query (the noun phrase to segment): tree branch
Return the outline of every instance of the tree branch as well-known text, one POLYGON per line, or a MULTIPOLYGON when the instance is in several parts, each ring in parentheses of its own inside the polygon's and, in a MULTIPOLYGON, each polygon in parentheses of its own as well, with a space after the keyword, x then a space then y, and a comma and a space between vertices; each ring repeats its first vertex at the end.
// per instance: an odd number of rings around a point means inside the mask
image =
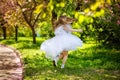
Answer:
POLYGON ((36 26, 35 25, 41 13, 39 13, 36 18, 32 26, 36 26))
POLYGON ((36 2, 37 1, 33 0, 34 6, 31 10, 32 10, 30 13, 30 21, 32 21, 33 10, 34 11, 36 7, 36 2))
POLYGON ((26 23, 31 27, 32 27, 31 23, 30 22, 26 16, 24 12, 24 11, 21 10, 23 9, 22 6, 17 2, 19 1, 16 1, 18 6, 20 7, 22 14, 26 23))

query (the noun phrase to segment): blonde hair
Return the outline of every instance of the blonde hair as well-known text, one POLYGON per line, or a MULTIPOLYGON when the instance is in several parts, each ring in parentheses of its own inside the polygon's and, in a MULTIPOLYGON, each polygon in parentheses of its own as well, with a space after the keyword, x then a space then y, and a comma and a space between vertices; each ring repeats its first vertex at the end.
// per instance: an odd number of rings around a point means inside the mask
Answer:
POLYGON ((58 20, 54 20, 53 25, 53 30, 54 30, 58 27, 60 26, 58 25, 62 25, 68 23, 70 20, 71 22, 75 21, 75 19, 65 16, 60 16, 58 20))
POLYGON ((53 30, 54 30, 60 25, 65 24, 64 20, 63 19, 67 17, 65 16, 60 16, 58 20, 53 20, 53 30))

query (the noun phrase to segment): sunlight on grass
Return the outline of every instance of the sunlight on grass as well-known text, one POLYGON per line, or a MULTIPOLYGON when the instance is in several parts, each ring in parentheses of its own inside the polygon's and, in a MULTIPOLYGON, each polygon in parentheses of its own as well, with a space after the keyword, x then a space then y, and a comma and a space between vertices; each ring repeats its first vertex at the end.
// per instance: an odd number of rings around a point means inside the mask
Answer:
POLYGON ((24 69, 25 71, 24 76, 24 80, 104 80, 108 79, 113 80, 119 80, 120 78, 120 61, 119 54, 120 56, 120 51, 115 49, 108 49, 102 46, 100 46, 100 44, 93 41, 87 41, 87 43, 85 43, 84 42, 83 47, 77 49, 77 50, 69 52, 69 56, 67 62, 65 66, 65 69, 60 69, 61 63, 61 59, 58 63, 58 67, 56 68, 54 68, 51 61, 45 58, 44 53, 40 52, 39 48, 41 43, 46 39, 41 38, 37 38, 37 44, 33 44, 31 38, 19 38, 18 42, 16 42, 12 39, 6 40, 1 40, 1 43, 4 44, 8 45, 15 48, 20 51, 21 54, 24 61, 24 69))

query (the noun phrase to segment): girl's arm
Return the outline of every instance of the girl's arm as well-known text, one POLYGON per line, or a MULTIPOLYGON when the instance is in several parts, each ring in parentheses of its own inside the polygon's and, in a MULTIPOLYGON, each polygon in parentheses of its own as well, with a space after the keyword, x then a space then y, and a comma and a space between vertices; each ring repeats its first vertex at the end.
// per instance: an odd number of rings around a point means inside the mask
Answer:
POLYGON ((74 32, 83 32, 82 29, 75 29, 69 28, 65 26, 62 28, 67 31, 74 32))

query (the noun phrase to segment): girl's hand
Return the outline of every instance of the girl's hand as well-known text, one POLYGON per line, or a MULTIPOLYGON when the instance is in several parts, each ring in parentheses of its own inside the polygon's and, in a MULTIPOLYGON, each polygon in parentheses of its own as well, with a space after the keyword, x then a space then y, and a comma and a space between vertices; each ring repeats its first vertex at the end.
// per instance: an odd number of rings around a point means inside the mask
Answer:
POLYGON ((77 29, 79 30, 77 31, 82 33, 84 31, 81 29, 77 29))

